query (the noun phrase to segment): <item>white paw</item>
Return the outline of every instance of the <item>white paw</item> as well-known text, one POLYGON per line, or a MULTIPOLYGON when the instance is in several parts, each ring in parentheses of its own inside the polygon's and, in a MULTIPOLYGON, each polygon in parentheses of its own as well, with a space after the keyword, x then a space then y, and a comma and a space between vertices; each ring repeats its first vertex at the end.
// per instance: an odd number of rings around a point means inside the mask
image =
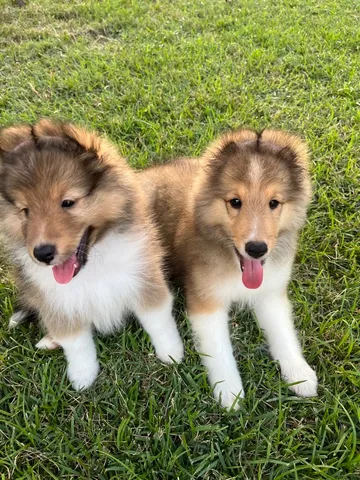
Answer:
POLYGON ((52 337, 50 335, 46 335, 35 345, 37 349, 52 350, 58 348, 59 348, 60 345, 54 341, 52 337))
POLYGON ((317 388, 318 384, 317 377, 315 372, 307 363, 304 359, 300 359, 292 362, 285 365, 281 365, 282 376, 286 382, 290 384, 296 383, 297 384, 291 385, 288 387, 297 395, 303 397, 313 397, 317 395, 317 388), (298 383, 295 382, 302 382, 298 383))
POLYGON ((12 329, 16 327, 25 321, 27 317, 28 313, 28 312, 21 310, 16 312, 10 317, 10 318, 8 326, 9 329, 12 329))
POLYGON ((238 410, 239 406, 238 401, 240 398, 244 398, 244 390, 241 382, 238 378, 234 381, 228 380, 221 382, 216 383, 213 392, 214 398, 218 401, 220 401, 221 406, 228 409, 238 410))
POLYGON ((99 370, 99 365, 96 359, 90 359, 86 362, 69 362, 67 370, 68 377, 73 387, 76 391, 83 390, 88 388, 92 385, 96 378, 98 374, 99 370))
POLYGON ((179 335, 177 339, 172 339, 172 342, 162 342, 162 344, 155 346, 156 354, 157 356, 162 362, 170 364, 174 362, 179 363, 182 361, 184 354, 184 348, 183 343, 179 335))

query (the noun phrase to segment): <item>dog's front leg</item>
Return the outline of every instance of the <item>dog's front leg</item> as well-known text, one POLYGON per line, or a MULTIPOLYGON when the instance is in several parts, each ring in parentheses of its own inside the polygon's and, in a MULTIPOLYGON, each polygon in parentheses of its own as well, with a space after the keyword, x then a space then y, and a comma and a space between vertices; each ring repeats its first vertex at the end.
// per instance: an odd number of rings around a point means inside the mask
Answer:
POLYGON ((78 391, 90 387, 97 377, 99 370, 99 365, 97 360, 96 349, 92 334, 91 328, 85 328, 76 332, 66 336, 52 335, 50 334, 53 342, 59 345, 63 348, 68 363, 67 370, 67 375, 74 389, 78 391))
MULTIPOLYGON (((182 360, 184 352, 183 343, 179 334, 175 320, 172 313, 172 297, 167 289, 159 305, 155 305, 150 302, 145 306, 135 306, 134 311, 143 327, 149 335, 158 357, 162 362, 169 363, 173 360, 178 363, 182 360)), ((156 299, 156 291, 154 296, 156 299)))
POLYGON ((203 365, 207 368, 210 384, 214 388, 213 393, 216 400, 220 401, 222 406, 228 408, 232 407, 237 409, 238 405, 235 399, 244 397, 244 391, 240 375, 238 371, 231 344, 228 320, 228 314, 226 308, 216 309, 208 312, 204 312, 197 308, 192 308, 189 312, 189 316, 194 334, 196 345, 201 357, 203 365))
POLYGON ((262 296, 255 302, 254 309, 260 326, 265 332, 270 347, 270 351, 273 358, 279 361, 282 375, 285 380, 291 384, 298 382, 302 382, 294 385, 290 385, 290 389, 300 396, 307 397, 316 396, 317 392, 317 379, 316 374, 313 369, 309 366, 303 356, 301 348, 292 319, 292 312, 291 305, 286 293, 273 293, 262 296))

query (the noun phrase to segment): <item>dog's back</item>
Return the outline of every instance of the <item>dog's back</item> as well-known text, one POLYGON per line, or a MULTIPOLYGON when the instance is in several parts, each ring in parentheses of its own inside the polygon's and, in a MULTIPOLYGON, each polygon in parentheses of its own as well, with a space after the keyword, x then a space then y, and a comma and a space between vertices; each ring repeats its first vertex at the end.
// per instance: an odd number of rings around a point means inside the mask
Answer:
POLYGON ((177 243, 182 235, 187 235, 193 229, 193 225, 188 213, 193 209, 193 198, 195 190, 196 182, 203 169, 203 167, 199 159, 195 158, 178 158, 166 164, 153 167, 137 172, 144 190, 148 198, 152 215, 158 227, 158 234, 167 253, 168 261, 175 270, 177 262, 173 255, 177 243))

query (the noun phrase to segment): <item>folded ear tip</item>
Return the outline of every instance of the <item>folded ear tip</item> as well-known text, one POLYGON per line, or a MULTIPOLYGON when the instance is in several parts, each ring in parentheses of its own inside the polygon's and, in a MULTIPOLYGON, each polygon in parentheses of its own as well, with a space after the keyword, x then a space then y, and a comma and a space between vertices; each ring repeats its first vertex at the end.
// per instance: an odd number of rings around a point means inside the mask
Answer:
POLYGON ((64 123, 59 120, 51 119, 47 118, 43 118, 33 124, 32 129, 33 134, 37 137, 44 136, 54 137, 55 136, 61 136, 63 132, 63 127, 64 123))
POLYGON ((31 129, 30 125, 20 124, 21 125, 16 125, 8 127, 5 127, 0 130, 0 152, 9 152, 13 151, 16 147, 25 141, 31 139, 31 129))
POLYGON ((280 154, 285 158, 290 161, 297 161, 305 165, 307 164, 309 156, 309 149, 307 143, 299 136, 288 132, 283 130, 279 130, 265 129, 261 138, 265 141, 273 144, 278 146, 280 150, 280 154))
POLYGON ((20 125, 10 127, 0 130, 0 154, 4 159, 4 155, 1 152, 12 152, 15 148, 26 140, 33 141, 36 149, 51 148, 55 148, 72 153, 77 156, 81 156, 87 154, 91 156, 93 160, 97 159, 100 165, 110 164, 113 165, 121 164, 121 159, 115 146, 105 138, 95 132, 75 124, 55 119, 43 118, 31 125, 20 125))

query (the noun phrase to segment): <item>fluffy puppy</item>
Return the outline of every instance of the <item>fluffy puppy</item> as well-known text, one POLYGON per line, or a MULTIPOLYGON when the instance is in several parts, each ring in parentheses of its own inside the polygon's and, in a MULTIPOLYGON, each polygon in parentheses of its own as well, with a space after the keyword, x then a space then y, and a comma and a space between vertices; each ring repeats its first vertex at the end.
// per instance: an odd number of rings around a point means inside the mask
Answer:
POLYGON ((71 124, 43 120, 33 126, 22 125, 3 129, 0 133, 0 210, 1 232, 7 249, 15 266, 21 308, 10 320, 11 325, 17 324, 29 315, 38 315, 48 335, 36 346, 43 348, 62 347, 68 362, 68 377, 76 390, 88 387, 94 382, 99 370, 92 330, 108 333, 121 326, 127 312, 133 312, 150 336, 158 356, 163 362, 181 361, 183 348, 172 313, 172 298, 162 272, 162 250, 156 236, 147 201, 134 173, 109 142, 96 134, 71 124))
POLYGON ((282 131, 266 130, 259 134, 249 130, 238 130, 224 135, 208 148, 200 158, 178 159, 167 164, 139 172, 144 188, 149 194, 153 211, 161 232, 163 244, 169 253, 168 262, 172 275, 184 284, 188 312, 198 349, 206 366, 215 397, 226 407, 232 406, 236 398, 244 396, 244 390, 231 347, 228 323, 228 313, 232 304, 251 307, 268 339, 272 356, 279 361, 282 375, 296 394, 304 397, 317 395, 317 376, 304 359, 292 320, 291 305, 287 295, 287 288, 295 255, 298 232, 304 223, 311 194, 308 166, 308 153, 306 145, 298 138, 282 131))

